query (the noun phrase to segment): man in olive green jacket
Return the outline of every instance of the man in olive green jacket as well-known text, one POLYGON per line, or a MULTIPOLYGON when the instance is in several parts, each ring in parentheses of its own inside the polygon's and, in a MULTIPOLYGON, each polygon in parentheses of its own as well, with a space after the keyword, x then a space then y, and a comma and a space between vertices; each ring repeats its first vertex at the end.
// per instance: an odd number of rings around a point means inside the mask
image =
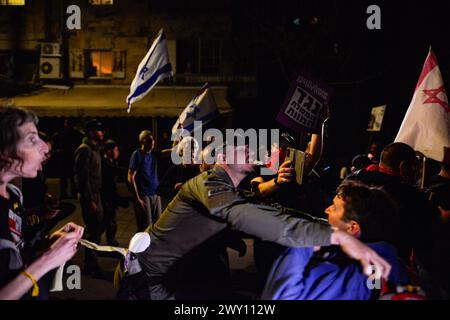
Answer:
POLYGON ((220 246, 229 230, 237 230, 259 238, 291 247, 302 247, 325 246, 332 244, 340 245, 345 253, 362 263, 364 270, 368 270, 371 264, 375 265, 385 278, 389 274, 390 265, 372 250, 355 238, 344 232, 334 229, 327 225, 296 217, 286 214, 282 207, 251 203, 242 195, 239 185, 247 175, 254 170, 254 165, 250 163, 248 146, 234 146, 230 145, 225 147, 225 153, 218 155, 218 162, 213 169, 203 173, 186 182, 155 224, 151 225, 147 230, 151 237, 151 243, 148 249, 137 255, 143 270, 141 274, 124 278, 118 297, 132 299, 173 299, 177 284, 174 280, 181 269, 177 267, 186 259, 191 259, 212 247, 220 246), (225 161, 225 154, 233 153, 237 160, 243 155, 247 160, 245 164, 232 164, 225 161), (134 276, 140 277, 139 281, 133 280, 134 276), (125 291, 129 294, 122 295, 125 291))

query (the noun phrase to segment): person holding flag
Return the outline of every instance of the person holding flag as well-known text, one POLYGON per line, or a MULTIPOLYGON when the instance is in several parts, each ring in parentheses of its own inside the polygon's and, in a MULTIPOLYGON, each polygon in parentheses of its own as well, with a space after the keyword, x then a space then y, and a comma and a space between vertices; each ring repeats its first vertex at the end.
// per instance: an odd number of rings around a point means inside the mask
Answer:
POLYGON ((161 80, 165 78, 173 76, 172 66, 169 60, 167 45, 165 35, 162 28, 161 29, 146 55, 139 65, 136 75, 131 84, 130 93, 127 97, 126 100, 128 107, 127 113, 130 112, 132 103, 140 100, 161 80))

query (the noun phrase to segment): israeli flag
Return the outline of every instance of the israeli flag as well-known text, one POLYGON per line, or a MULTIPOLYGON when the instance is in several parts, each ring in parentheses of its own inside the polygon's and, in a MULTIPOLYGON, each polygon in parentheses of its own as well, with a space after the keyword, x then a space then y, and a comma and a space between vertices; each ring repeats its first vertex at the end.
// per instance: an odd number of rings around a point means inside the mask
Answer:
POLYGON ((200 91, 196 94, 183 111, 174 125, 172 129, 173 134, 179 129, 184 129, 190 132, 194 131, 194 121, 202 121, 203 125, 211 121, 219 116, 218 108, 212 92, 207 84, 205 84, 200 91))
POLYGON ((172 76, 172 67, 169 61, 168 52, 165 35, 162 28, 154 42, 144 58, 139 65, 136 75, 132 83, 131 82, 130 93, 126 100, 128 107, 127 113, 129 113, 131 108, 131 104, 142 99, 156 84, 159 80, 172 76))

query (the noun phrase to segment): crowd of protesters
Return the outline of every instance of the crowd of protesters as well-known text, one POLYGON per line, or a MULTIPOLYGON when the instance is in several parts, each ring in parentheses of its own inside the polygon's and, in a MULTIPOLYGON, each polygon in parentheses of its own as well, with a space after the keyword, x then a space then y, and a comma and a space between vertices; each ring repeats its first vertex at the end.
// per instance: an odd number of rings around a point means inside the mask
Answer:
MULTIPOLYGON (((100 245, 103 232, 108 245, 119 246, 116 236, 117 232, 116 212, 118 207, 127 208, 132 199, 137 231, 149 232, 151 245, 137 256, 142 271, 132 275, 123 270, 118 295, 119 299, 222 299, 233 298, 227 248, 237 250, 241 256, 246 252, 246 239, 253 239, 255 264, 259 282, 253 290, 264 299, 378 299, 394 294, 403 286, 414 299, 448 299, 450 292, 450 242, 448 222, 450 214, 450 167, 441 163, 441 170, 424 185, 417 185, 420 168, 415 150, 403 143, 372 146, 365 154, 358 154, 343 168, 337 168, 337 178, 325 181, 325 174, 317 164, 322 157, 323 141, 321 134, 312 134, 306 149, 302 184, 296 183, 296 173, 292 161, 287 158, 287 149, 298 146, 289 134, 282 135, 278 146, 265 166, 273 171, 273 175, 260 175, 261 164, 257 166, 251 160, 253 151, 246 144, 238 146, 227 142, 214 152, 214 164, 204 160, 212 151, 206 142, 199 151, 195 139, 188 137, 173 145, 165 141, 159 149, 151 131, 143 130, 138 137, 129 137, 139 147, 130 155, 128 168, 118 166, 120 145, 106 135, 107 129, 100 120, 89 120, 84 124, 83 133, 74 128, 74 121, 66 121, 63 129, 50 138, 36 129, 37 117, 30 111, 12 107, 0 109, 0 206, 0 299, 47 298, 53 270, 73 257, 81 237, 100 245), (48 194, 43 168, 52 155, 59 157, 60 197, 48 194), (68 223, 61 230, 53 231, 57 223, 75 211, 76 207, 64 199, 77 197, 85 226, 68 223), (134 199, 122 198, 117 189, 117 179, 125 180, 134 199), (381 276, 381 286, 369 287, 373 271, 381 276), (231 164, 226 161, 230 154, 235 160, 241 156, 248 160, 243 164, 231 164), (170 157, 175 151, 182 160, 180 164, 170 165, 170 157), (202 160, 200 164, 195 158, 198 154, 202 160)), ((96 251, 85 248, 83 274, 103 279, 104 272, 99 265, 96 251)))

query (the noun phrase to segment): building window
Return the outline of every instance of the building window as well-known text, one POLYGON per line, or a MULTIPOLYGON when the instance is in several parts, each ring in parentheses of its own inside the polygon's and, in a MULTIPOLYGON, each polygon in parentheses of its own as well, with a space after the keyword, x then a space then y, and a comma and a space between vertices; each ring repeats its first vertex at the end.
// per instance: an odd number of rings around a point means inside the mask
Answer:
POLYGON ((212 39, 199 39, 199 68, 200 74, 209 75, 217 75, 219 72, 219 67, 221 63, 222 59, 222 43, 220 40, 212 39))
POLYGON ((7 6, 24 6, 25 4, 25 0, 0 0, 0 5, 7 6))
POLYGON ((196 74, 198 73, 198 64, 199 58, 198 52, 199 48, 198 43, 198 39, 191 39, 189 38, 185 39, 181 38, 176 40, 176 59, 177 73, 196 74))
POLYGON ((88 77, 111 77, 113 69, 112 66, 113 61, 112 56, 112 51, 99 50, 97 51, 87 51, 86 56, 86 63, 87 61, 86 68, 87 68, 86 73, 88 77))
POLYGON ((207 75, 218 75, 222 57, 222 43, 220 40, 210 39, 177 39, 177 73, 189 73, 207 75))
POLYGON ((113 5, 113 0, 89 0, 89 3, 92 5, 113 5))
POLYGON ((223 39, 200 38, 202 39, 182 38, 176 40, 176 60, 177 74, 197 74, 203 76, 224 76, 226 77, 239 75, 244 76, 254 75, 256 71, 254 53, 250 46, 239 45, 236 41, 223 39))
POLYGON ((125 79, 126 75, 126 50, 122 50, 116 49, 117 50, 113 50, 113 57, 112 74, 113 78, 118 79, 125 79))

